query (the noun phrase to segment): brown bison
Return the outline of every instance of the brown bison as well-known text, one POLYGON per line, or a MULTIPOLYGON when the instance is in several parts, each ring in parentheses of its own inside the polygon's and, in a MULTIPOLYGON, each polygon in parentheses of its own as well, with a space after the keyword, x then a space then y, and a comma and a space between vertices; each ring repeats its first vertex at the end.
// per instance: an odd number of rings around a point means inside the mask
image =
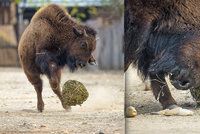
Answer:
MULTIPOLYGON (((62 99, 60 88, 61 70, 66 64, 71 71, 75 71, 79 67, 84 67, 87 63, 94 64, 95 60, 92 55, 92 53, 95 49, 96 45, 96 32, 91 28, 82 24, 78 23, 69 16, 66 11, 57 5, 52 4, 47 6, 40 9, 33 17, 30 23, 23 33, 19 43, 18 51, 20 59, 21 64, 26 75, 31 84, 33 85, 37 93, 37 107, 40 112, 42 112, 44 108, 44 105, 42 97, 42 81, 40 77, 43 74, 47 76, 51 87, 54 92, 59 98, 62 104, 63 97, 62 99)), ((66 109, 70 108, 69 106, 63 107, 66 109)))
POLYGON ((200 86, 200 33, 199 35, 200 27, 200 0, 126 0, 125 3, 125 72, 131 63, 137 67, 144 80, 147 78, 149 78, 151 82, 151 87, 153 91, 155 98, 159 100, 165 110, 167 108, 171 109, 177 107, 177 103, 172 96, 165 80, 165 76, 169 75, 171 83, 178 89, 182 90, 193 89, 200 86))

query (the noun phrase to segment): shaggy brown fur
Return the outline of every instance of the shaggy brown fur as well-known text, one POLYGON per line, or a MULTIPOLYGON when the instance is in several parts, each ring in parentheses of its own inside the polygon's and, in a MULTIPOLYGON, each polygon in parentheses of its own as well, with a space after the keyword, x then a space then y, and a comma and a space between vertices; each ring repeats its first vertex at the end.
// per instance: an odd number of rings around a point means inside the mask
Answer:
MULTIPOLYGON (((69 16, 66 11, 57 5, 52 4, 47 6, 40 9, 33 17, 29 25, 25 30, 20 40, 18 50, 19 55, 21 64, 27 77, 30 82, 34 87, 37 93, 38 104, 37 105, 38 110, 42 112, 44 108, 44 104, 42 98, 42 81, 39 75, 43 74, 47 76, 52 89, 62 102, 62 98, 60 88, 61 69, 66 65, 68 66, 71 71, 75 71, 78 67, 82 67, 86 65, 86 63, 94 63, 95 61, 91 53, 95 50, 96 44, 96 38, 95 40, 96 33, 93 29, 87 26, 78 23, 69 16)), ((70 108, 68 107, 64 107, 65 109, 70 108)))
POLYGON ((200 56, 199 52, 200 48, 200 0, 125 0, 125 7, 125 72, 132 62, 138 69, 144 79, 149 77, 151 82, 151 87, 155 96, 160 102, 164 108, 176 106, 176 103, 171 94, 168 88, 165 80, 165 76, 168 75, 170 76, 171 83, 178 89, 184 90, 194 88, 200 86, 200 56))

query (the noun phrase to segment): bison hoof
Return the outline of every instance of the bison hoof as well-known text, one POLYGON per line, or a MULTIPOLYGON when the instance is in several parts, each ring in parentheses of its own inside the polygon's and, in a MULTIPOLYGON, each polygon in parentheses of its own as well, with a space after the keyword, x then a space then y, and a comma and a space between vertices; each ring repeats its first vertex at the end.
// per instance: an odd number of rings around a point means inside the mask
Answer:
POLYGON ((63 107, 67 112, 71 111, 71 106, 63 106, 63 107))
POLYGON ((171 104, 173 105, 170 105, 163 109, 171 109, 169 110, 174 109, 179 107, 179 106, 175 104, 171 104))
POLYGON ((173 116, 192 116, 194 114, 193 111, 186 109, 184 109, 180 107, 174 107, 176 108, 162 110, 157 112, 153 112, 152 114, 158 115, 173 116))
POLYGON ((38 103, 37 106, 37 108, 39 112, 43 112, 44 108, 44 103, 42 102, 43 103, 38 103))

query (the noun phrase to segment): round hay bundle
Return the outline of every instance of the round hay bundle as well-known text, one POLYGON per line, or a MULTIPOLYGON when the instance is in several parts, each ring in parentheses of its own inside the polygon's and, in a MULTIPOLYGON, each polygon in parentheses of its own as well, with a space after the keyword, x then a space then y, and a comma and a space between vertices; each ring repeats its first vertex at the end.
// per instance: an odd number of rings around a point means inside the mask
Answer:
POLYGON ((190 89, 191 94, 194 99, 196 100, 197 106, 198 108, 200 105, 200 87, 196 88, 190 89))
POLYGON ((87 90, 84 85, 80 82, 75 80, 68 80, 68 81, 64 83, 62 90, 62 92, 63 102, 62 102, 64 106, 71 106, 80 105, 85 101, 86 101, 89 95, 89 94, 87 90))

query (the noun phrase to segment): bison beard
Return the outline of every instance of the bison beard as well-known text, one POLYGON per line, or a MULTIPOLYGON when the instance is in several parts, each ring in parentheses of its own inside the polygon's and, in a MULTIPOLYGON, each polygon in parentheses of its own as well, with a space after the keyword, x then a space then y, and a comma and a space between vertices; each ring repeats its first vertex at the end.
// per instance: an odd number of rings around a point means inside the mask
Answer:
POLYGON ((50 61, 54 62, 57 66, 62 67, 66 65, 69 67, 70 71, 74 72, 77 68, 76 61, 77 61, 75 57, 71 56, 67 56, 69 55, 67 53, 63 53, 58 55, 54 54, 56 53, 48 52, 48 51, 41 54, 37 54, 36 57, 35 62, 38 67, 40 67, 41 73, 47 75, 49 78, 51 73, 50 72, 49 63, 50 61))
MULTIPOLYGON (((43 74, 47 76, 49 80, 50 85, 54 93, 57 95, 63 105, 63 99, 61 93, 60 84, 61 74, 61 70, 66 64, 72 72, 80 67, 84 67, 87 63, 94 64, 95 60, 92 55, 92 53, 95 49, 96 45, 96 31, 89 27, 82 24, 78 23, 69 16, 65 10, 55 4, 51 4, 47 6, 40 9, 33 17, 30 23, 23 33, 19 43, 18 51, 21 64, 26 75, 28 79, 35 89, 37 94, 37 108, 41 113, 44 109, 44 103, 42 97, 42 81, 40 75, 43 74)), ((69 109, 71 107, 62 105, 65 109, 69 109)))
POLYGON ((144 80, 149 77, 151 82, 151 85, 155 98, 159 100, 162 105, 164 109, 167 108, 172 108, 176 107, 176 102, 172 96, 165 80, 165 76, 169 75, 171 83, 178 89, 184 90, 194 88, 200 86, 199 76, 200 66, 200 56, 199 52, 200 48, 199 32, 200 28, 200 2, 197 0, 192 0, 188 1, 182 0, 170 0, 166 1, 160 0, 152 0, 148 1, 144 0, 125 0, 125 63, 124 67, 125 71, 126 71, 131 63, 138 68, 139 72, 144 80))

